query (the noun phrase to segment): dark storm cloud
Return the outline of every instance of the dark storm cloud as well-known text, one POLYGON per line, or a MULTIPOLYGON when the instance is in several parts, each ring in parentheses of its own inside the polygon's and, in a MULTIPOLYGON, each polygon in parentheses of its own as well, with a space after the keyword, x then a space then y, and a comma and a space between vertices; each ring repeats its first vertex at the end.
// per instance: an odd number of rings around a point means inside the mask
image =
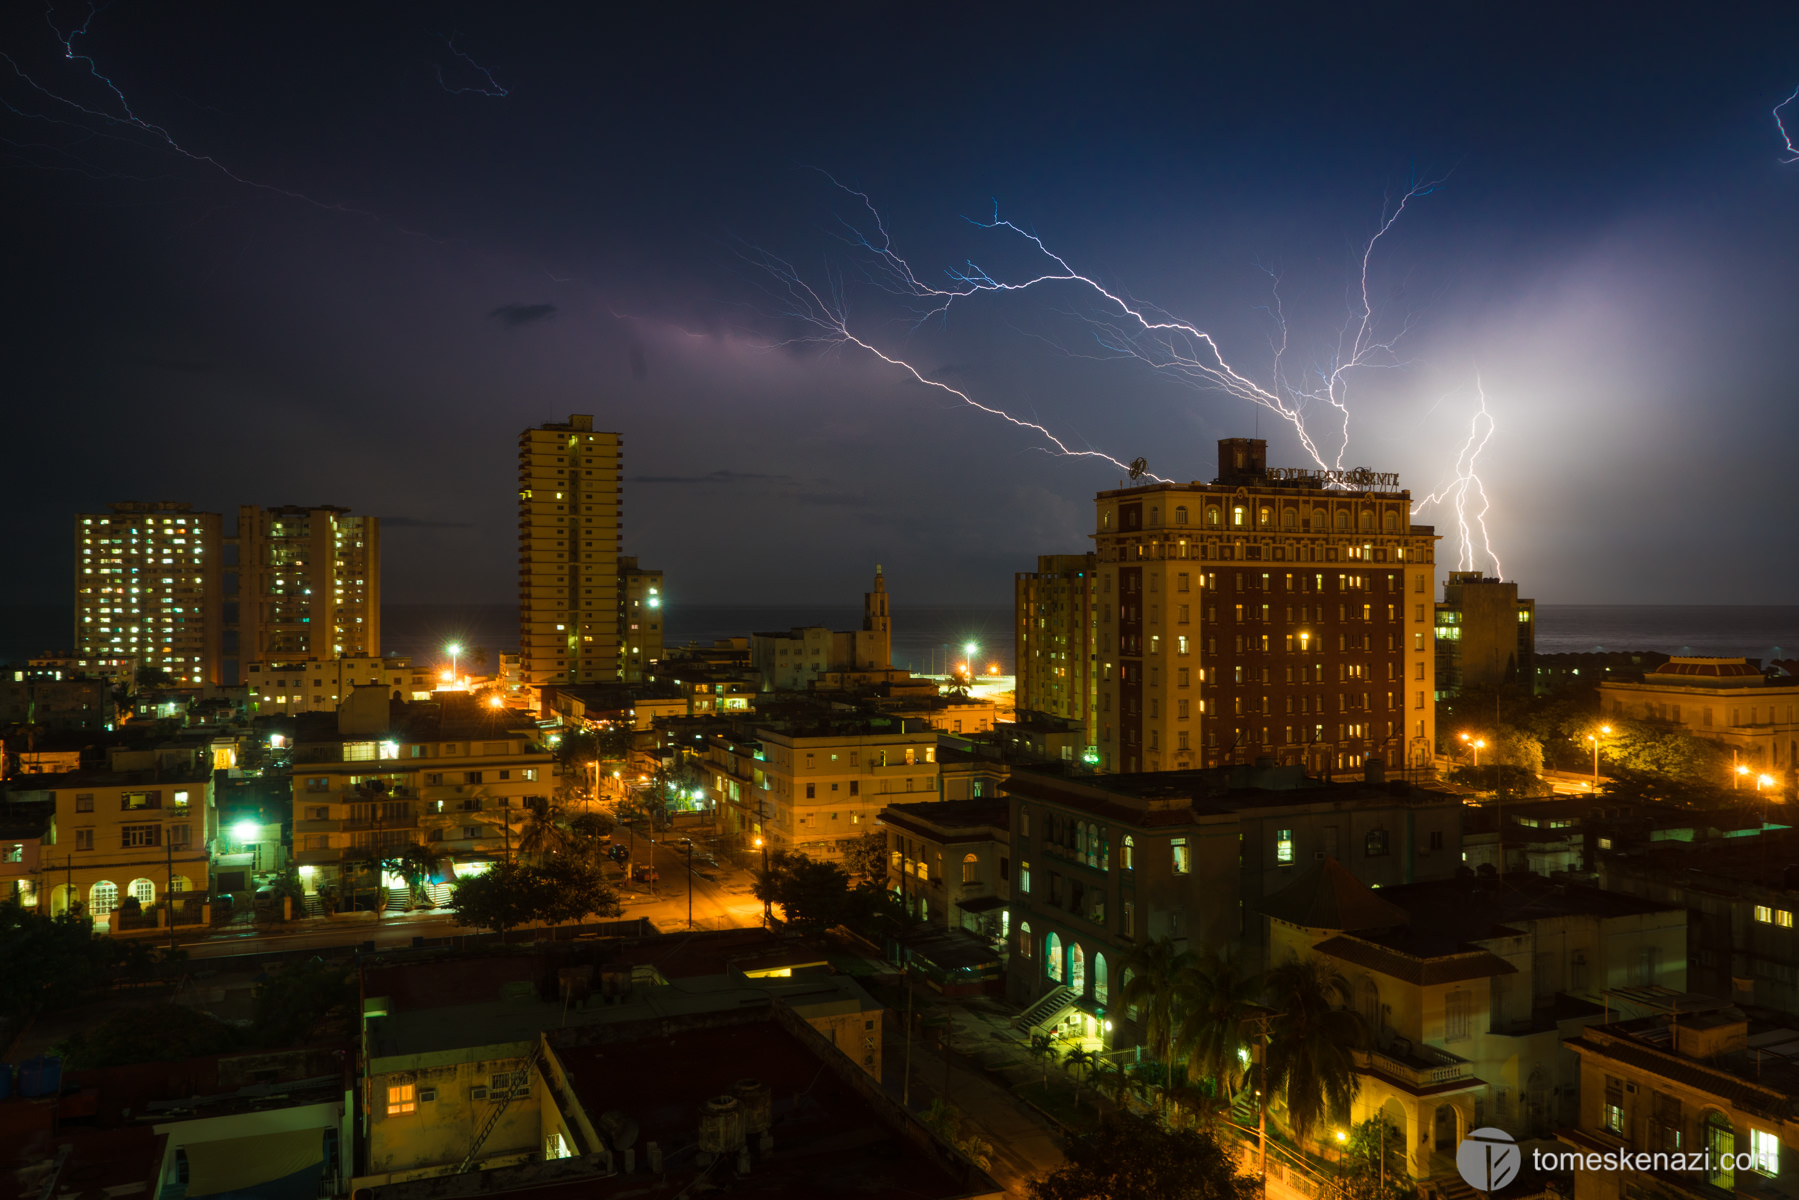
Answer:
POLYGON ((557 306, 549 303, 525 304, 508 303, 500 306, 490 311, 487 315, 489 319, 498 319, 508 328, 517 328, 552 318, 558 313, 557 306))
POLYGON ((627 482, 645 484, 720 484, 729 485, 760 482, 785 484, 795 482, 790 475, 746 473, 723 470, 719 470, 705 475, 688 476, 650 475, 628 477, 627 482))
POLYGON ((395 517, 380 517, 382 526, 389 529, 400 528, 445 529, 466 529, 475 527, 473 522, 447 521, 403 516, 395 517))
POLYGON ((196 360, 174 358, 148 354, 120 354, 116 360, 121 366, 134 367, 185 374, 203 374, 210 373, 216 369, 215 364, 196 360))

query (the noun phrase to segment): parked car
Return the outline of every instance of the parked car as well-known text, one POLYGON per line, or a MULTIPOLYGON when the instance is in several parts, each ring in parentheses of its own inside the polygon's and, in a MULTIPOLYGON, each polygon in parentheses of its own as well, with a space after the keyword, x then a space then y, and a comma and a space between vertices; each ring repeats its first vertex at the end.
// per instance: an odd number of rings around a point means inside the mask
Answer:
POLYGON ((633 881, 643 883, 655 883, 659 881, 659 874, 653 867, 641 864, 633 867, 633 881))

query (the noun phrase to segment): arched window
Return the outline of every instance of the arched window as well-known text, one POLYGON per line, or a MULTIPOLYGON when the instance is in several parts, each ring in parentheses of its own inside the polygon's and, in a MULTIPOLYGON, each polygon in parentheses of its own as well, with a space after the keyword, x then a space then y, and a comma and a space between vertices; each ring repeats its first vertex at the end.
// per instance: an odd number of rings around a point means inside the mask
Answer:
POLYGON ((1178 506, 1174 509, 1175 523, 1178 525, 1184 525, 1188 524, 1188 510, 1186 506, 1178 506))
POLYGON ((1020 922, 1019 931, 1019 943, 1021 955, 1026 959, 1030 959, 1034 953, 1034 945, 1032 937, 1031 927, 1028 921, 1020 922))
MULTIPOLYGON (((1135 974, 1132 969, 1126 967, 1121 978, 1121 997, 1128 996, 1135 974)), ((1127 1017, 1134 1021, 1138 1019, 1139 1015, 1138 1007, 1134 1004, 1130 1004, 1126 1010, 1127 1017)))
POLYGON ((1398 531, 1398 514, 1390 509, 1385 515, 1384 523, 1385 531, 1389 533, 1394 533, 1398 531))
POLYGON ((1359 526, 1361 532, 1371 532, 1374 527, 1374 517, 1372 512, 1363 509, 1359 516, 1359 526))
POLYGON ((150 879, 140 877, 132 881, 128 887, 128 894, 139 901, 140 905, 146 908, 153 904, 155 895, 155 885, 150 879))
POLYGON ((1244 505, 1239 504, 1232 506, 1233 527, 1244 527, 1246 520, 1246 509, 1244 505))
POLYGON ((174 893, 187 892, 190 888, 190 882, 185 875, 178 874, 171 877, 169 884, 170 891, 174 893))
POLYGON ((92 885, 89 894, 89 913, 95 917, 103 917, 110 913, 117 907, 119 895, 117 885, 110 881, 103 880, 92 885))
POLYGON ((1205 511, 1205 526, 1215 528, 1220 525, 1220 510, 1216 507, 1208 507, 1205 511))
POLYGON ((1123 840, 1121 852, 1121 867, 1125 870, 1134 870, 1134 838, 1130 835, 1126 835, 1123 840))
POLYGON ((1382 1027, 1381 1007, 1377 985, 1371 978, 1363 977, 1358 986, 1357 1007, 1364 1019, 1370 1039, 1377 1038, 1382 1027))
POLYGON ((1077 995, 1086 995, 1086 961, 1084 951, 1078 942, 1070 946, 1068 985, 1077 995))
POLYGON ((978 882, 978 858, 973 852, 965 855, 962 861, 962 883, 967 884, 978 882))
POLYGON ((1267 528, 1271 525, 1272 515, 1272 510, 1265 506, 1261 506, 1258 511, 1258 527, 1263 528, 1267 528))
POLYGON ((1351 527, 1349 513, 1345 510, 1339 510, 1336 514, 1335 528, 1339 532, 1348 532, 1351 527))
POLYGON ((1109 996, 1108 970, 1105 956, 1101 953, 1096 952, 1094 963, 1094 998, 1096 1002, 1103 1004, 1108 1002, 1109 996))
POLYGON ((1298 514, 1296 510, 1290 507, 1283 510, 1283 526, 1286 531, 1296 531, 1298 528, 1298 514))
POLYGON ((1059 983, 1063 981, 1062 943, 1057 933, 1053 931, 1046 935, 1044 955, 1046 971, 1049 978, 1059 983))
POLYGON ((1111 512, 1105 512, 1101 514, 1101 528, 1108 530, 1111 528, 1111 512))
POLYGON ((1703 1128, 1704 1150, 1709 1153, 1708 1183, 1724 1190, 1734 1190, 1735 1130, 1729 1118, 1721 1112, 1712 1109, 1705 1119, 1703 1128))
POLYGON ((1317 507, 1313 512, 1311 520, 1311 532, 1324 532, 1329 529, 1328 516, 1326 510, 1317 507))

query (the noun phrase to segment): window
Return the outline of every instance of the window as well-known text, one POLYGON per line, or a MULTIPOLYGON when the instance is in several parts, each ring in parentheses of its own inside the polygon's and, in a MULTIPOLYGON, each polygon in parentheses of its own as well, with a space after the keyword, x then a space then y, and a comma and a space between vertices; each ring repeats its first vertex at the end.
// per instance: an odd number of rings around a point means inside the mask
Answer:
POLYGON ((1031 871, 1030 862, 1021 859, 1019 871, 1020 892, 1029 893, 1031 889, 1031 871))
POLYGON ((1753 1128, 1750 1131, 1750 1147, 1754 1164, 1751 1170, 1771 1178, 1779 1175, 1780 1143, 1777 1134, 1753 1128))
POLYGON ((1178 875, 1184 875, 1189 873, 1190 867, 1189 849, 1186 837, 1174 837, 1170 842, 1173 872, 1178 875))
POLYGON ((1760 923, 1772 923, 1773 919, 1773 911, 1771 906, 1763 905, 1756 905, 1754 911, 1754 919, 1760 923))
POLYGON ((1134 902, 1127 900, 1122 902, 1121 935, 1126 938, 1134 938, 1134 902))
POLYGON ((1607 1076, 1602 1112, 1603 1125, 1607 1131, 1617 1135, 1624 1134, 1624 1117, 1622 1103, 1623 1096, 1621 1080, 1607 1076))
POLYGON ((75 811, 79 813, 90 813, 94 811, 94 796, 90 793, 78 793, 75 799, 75 811))
POLYGON ((1120 865, 1123 870, 1134 870, 1134 838, 1130 835, 1126 835, 1122 844, 1120 865))
POLYGON ((805 785, 805 795, 807 799, 816 799, 816 784, 809 783, 805 785))
POLYGON ((1470 1037, 1473 994, 1466 990, 1456 990, 1448 993, 1445 998, 1445 1032, 1444 1036, 1446 1041, 1459 1041, 1470 1037))
POLYGON ((1376 829, 1368 832, 1365 837, 1365 857, 1385 857, 1388 853, 1388 832, 1383 829, 1376 829))
POLYGON ((94 830, 90 828, 76 830, 76 850, 90 851, 94 849, 94 830))
POLYGON ((483 784, 483 772, 479 771, 464 771, 464 784, 475 785, 483 784))
POLYGON ((1293 860, 1293 838, 1291 829, 1281 829, 1277 831, 1276 844, 1276 859, 1278 864, 1291 864, 1293 860))
POLYGON ((1794 924, 1794 915, 1792 911, 1788 910, 1775 910, 1775 924, 1781 927, 1788 928, 1793 928, 1794 924))
POLYGON ((1025 921, 1020 923, 1019 932, 1019 945, 1021 956, 1026 959, 1033 957, 1034 947, 1029 921, 1025 921))
POLYGON ((121 844, 123 848, 131 848, 154 847, 160 845, 161 826, 152 824, 147 825, 127 825, 121 827, 121 844))
POLYGON ((416 1090, 414 1084, 393 1085, 387 1088, 387 1102, 386 1115, 391 1116, 409 1114, 416 1112, 416 1090))

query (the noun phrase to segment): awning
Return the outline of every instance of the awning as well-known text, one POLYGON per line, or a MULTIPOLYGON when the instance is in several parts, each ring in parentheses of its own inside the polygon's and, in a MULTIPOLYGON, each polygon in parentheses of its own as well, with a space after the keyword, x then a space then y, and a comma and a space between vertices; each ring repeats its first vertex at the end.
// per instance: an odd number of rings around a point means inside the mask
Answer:
POLYGON ((273 1186, 282 1180, 316 1192, 324 1164, 324 1129, 316 1128, 268 1133, 209 1142, 188 1143, 184 1148, 189 1165, 188 1196, 272 1196, 290 1189, 273 1186))
POLYGON ((965 912, 977 913, 990 911, 1005 906, 1006 901, 999 897, 989 895, 958 901, 958 907, 965 912))

